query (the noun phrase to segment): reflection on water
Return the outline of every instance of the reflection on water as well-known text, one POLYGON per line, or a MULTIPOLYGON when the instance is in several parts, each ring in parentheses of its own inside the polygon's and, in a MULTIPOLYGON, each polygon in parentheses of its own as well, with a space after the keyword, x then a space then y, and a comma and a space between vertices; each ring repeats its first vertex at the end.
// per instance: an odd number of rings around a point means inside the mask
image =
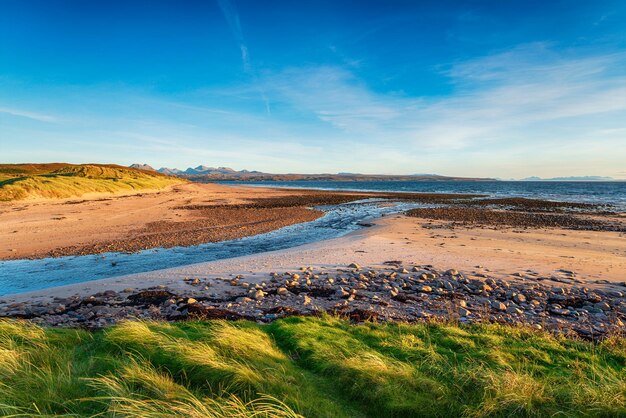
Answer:
POLYGON ((23 292, 117 276, 180 266, 288 248, 322 240, 338 237, 360 228, 358 223, 364 220, 423 206, 415 203, 395 202, 392 206, 374 199, 339 205, 317 207, 326 212, 324 216, 311 222, 289 226, 267 233, 235 240, 197 245, 197 246, 147 250, 135 253, 110 253, 95 255, 62 257, 33 260, 13 260, 0 262, 0 295, 23 292))

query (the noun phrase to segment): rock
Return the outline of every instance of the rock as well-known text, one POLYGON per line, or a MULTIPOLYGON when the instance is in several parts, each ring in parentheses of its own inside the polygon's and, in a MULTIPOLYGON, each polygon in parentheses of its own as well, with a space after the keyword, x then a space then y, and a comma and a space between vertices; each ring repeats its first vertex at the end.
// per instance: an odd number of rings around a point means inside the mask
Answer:
POLYGON ((461 307, 458 312, 461 317, 466 317, 470 315, 472 313, 468 309, 461 307))
POLYGON ((424 293, 428 293, 432 292, 432 287, 425 285, 426 286, 422 286, 419 290, 424 293))
POLYGON ((565 316, 570 314, 570 310, 559 307, 553 307, 551 308, 550 308, 549 312, 555 315, 565 316))
POLYGON ((288 289, 284 287, 281 287, 277 289, 277 294, 280 295, 284 295, 288 294, 288 289))
POLYGON ((527 299, 526 298, 523 294, 519 293, 515 295, 514 298, 513 298, 516 303, 525 303, 527 299))
POLYGON ((565 293, 565 289, 561 287, 554 287, 550 290, 554 293, 559 294, 563 294, 565 293))
POLYGON ((355 263, 352 263, 347 267, 352 268, 358 270, 362 269, 361 268, 359 264, 355 263))
POLYGON ((303 302, 304 305, 308 305, 311 304, 312 301, 311 298, 306 295, 304 295, 303 302))
POLYGON ((408 270, 404 268, 401 268, 397 270, 397 273, 404 274, 408 274, 409 272, 408 270))
POLYGON ((594 305, 594 307, 603 311, 607 311, 611 310, 611 309, 610 305, 606 302, 599 302, 594 305))
POLYGON ((491 307, 496 310, 501 311, 505 311, 507 308, 505 304, 501 302, 497 301, 492 301, 491 303, 491 307))
POLYGON ((187 304, 194 304, 198 302, 196 299, 192 298, 188 298, 187 300, 187 304))
POLYGON ((485 283, 479 287, 480 290, 487 293, 493 291, 493 288, 489 285, 485 283))
POLYGON ((518 308, 514 306, 510 306, 506 309, 506 313, 509 314, 521 314, 524 312, 518 308))
POLYGON ((341 287, 336 291, 337 296, 341 298, 348 298, 350 295, 350 293, 345 290, 341 287))
POLYGON ((451 276, 455 276, 459 275, 459 272, 455 269, 450 269, 446 271, 446 275, 447 274, 451 276))
POLYGON ((259 290, 256 291, 254 295, 254 298, 258 300, 263 299, 265 296, 265 292, 259 289, 259 290))

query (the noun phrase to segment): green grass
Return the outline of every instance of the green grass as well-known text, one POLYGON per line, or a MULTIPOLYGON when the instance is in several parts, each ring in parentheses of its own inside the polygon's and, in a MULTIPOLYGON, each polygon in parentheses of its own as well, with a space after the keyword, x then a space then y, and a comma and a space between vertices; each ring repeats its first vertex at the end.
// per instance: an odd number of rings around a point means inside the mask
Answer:
POLYGON ((0 416, 44 416, 207 417, 216 416, 399 417, 422 416, 626 416, 626 340, 616 338, 595 344, 555 337, 546 333, 495 325, 459 326, 448 324, 374 324, 352 325, 335 317, 305 318, 293 317, 265 325, 248 322, 229 323, 220 321, 172 323, 128 322, 94 333, 80 330, 50 329, 18 322, 0 322, 0 416))
POLYGON ((160 189, 170 185, 183 183, 184 180, 154 172, 139 170, 113 165, 99 165, 95 164, 75 165, 56 163, 54 164, 30 164, 0 165, 0 201, 9 201, 33 198, 62 198, 77 197, 90 193, 115 193, 149 189, 160 189))

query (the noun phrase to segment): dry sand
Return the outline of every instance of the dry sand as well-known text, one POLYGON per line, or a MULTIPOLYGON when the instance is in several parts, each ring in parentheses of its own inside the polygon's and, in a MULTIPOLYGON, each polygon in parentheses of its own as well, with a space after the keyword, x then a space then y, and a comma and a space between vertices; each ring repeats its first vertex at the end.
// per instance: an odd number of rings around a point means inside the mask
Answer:
MULTIPOLYGON (((531 279, 538 277, 563 277, 563 270, 571 271, 575 277, 584 280, 588 285, 606 287, 605 283, 593 283, 599 280, 617 284, 626 281, 626 237, 624 233, 579 231, 555 229, 517 229, 459 228, 449 229, 444 222, 423 220, 399 215, 378 219, 373 227, 360 230, 343 237, 289 249, 102 280, 3 297, 8 302, 35 299, 48 299, 53 296, 65 297, 75 294, 83 296, 106 290, 140 289, 164 284, 173 289, 185 289, 187 285, 182 280, 189 278, 228 278, 241 274, 253 283, 256 275, 259 279, 270 272, 295 271, 304 266, 311 266, 317 269, 334 269, 354 262, 367 267, 380 267, 385 261, 398 260, 408 264, 430 264, 441 270, 454 268, 472 277, 487 273, 490 277, 505 278, 518 274, 531 279)), ((215 280, 216 287, 212 287, 212 292, 219 291, 222 280, 215 280)))

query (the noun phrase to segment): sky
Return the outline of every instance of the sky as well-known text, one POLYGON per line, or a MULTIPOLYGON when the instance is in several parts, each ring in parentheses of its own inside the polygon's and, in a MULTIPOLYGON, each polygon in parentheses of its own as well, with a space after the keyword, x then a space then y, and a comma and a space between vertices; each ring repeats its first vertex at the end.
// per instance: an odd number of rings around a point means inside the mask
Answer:
POLYGON ((0 162, 147 163, 157 167, 221 166, 277 173, 324 173, 349 172, 391 174, 433 173, 457 176, 509 178, 599 175, 626 180, 626 0, 423 1, 373 0, 262 1, 258 0, 150 1, 0 0, 0 162))

